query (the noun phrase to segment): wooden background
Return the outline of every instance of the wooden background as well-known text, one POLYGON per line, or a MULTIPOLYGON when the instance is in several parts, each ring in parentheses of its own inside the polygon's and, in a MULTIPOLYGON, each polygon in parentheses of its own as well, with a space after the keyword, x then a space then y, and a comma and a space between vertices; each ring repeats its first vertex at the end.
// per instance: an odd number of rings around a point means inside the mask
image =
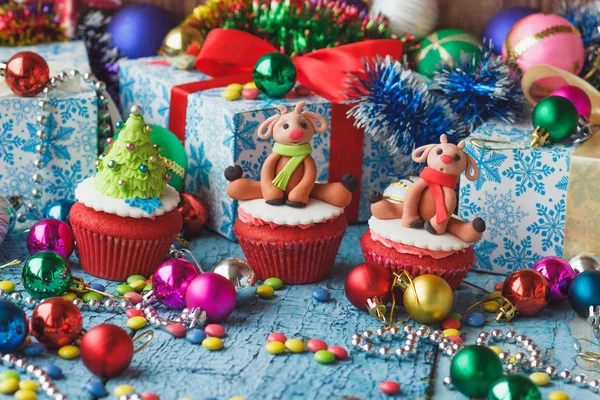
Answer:
MULTIPOLYGON (((539 8, 544 11, 550 12, 557 9, 564 2, 561 0, 439 0, 440 7, 439 20, 439 28, 450 27, 463 29, 479 35, 488 18, 505 8, 515 6, 527 6, 539 8)), ((122 0, 126 3, 150 3, 162 6, 172 11, 178 18, 182 19, 190 13, 196 5, 204 3, 202 0, 122 0)), ((577 0, 563 0, 571 4, 577 0)), ((585 3, 593 0, 584 0, 585 3)), ((397 0, 399 4, 403 0, 397 0)))

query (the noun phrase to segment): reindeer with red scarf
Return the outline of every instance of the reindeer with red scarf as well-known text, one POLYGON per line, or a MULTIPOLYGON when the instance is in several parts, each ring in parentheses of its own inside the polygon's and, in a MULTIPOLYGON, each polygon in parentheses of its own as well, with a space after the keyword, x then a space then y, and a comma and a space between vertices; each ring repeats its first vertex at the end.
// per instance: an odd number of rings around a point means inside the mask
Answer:
POLYGON ((400 218, 403 226, 413 228, 424 228, 432 234, 438 235, 449 232, 465 242, 472 243, 480 239, 486 228, 484 220, 478 217, 471 221, 463 221, 451 216, 457 204, 456 185, 461 174, 465 172, 467 179, 474 181, 479 177, 479 171, 476 163, 464 150, 465 142, 461 141, 458 145, 449 143, 445 134, 440 136, 440 144, 432 144, 420 147, 414 150, 412 154, 413 160, 418 163, 427 162, 428 166, 424 168, 418 180, 409 187, 402 203, 393 203, 383 198, 380 192, 371 193, 369 199, 372 203, 371 208, 372 214, 378 219, 395 219, 400 218))

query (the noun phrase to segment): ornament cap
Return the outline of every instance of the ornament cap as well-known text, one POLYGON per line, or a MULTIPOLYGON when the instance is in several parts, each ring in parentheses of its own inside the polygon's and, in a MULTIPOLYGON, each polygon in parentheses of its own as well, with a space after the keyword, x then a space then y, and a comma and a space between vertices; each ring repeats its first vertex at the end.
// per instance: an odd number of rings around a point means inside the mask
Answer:
POLYGON ((133 115, 141 115, 142 109, 143 108, 139 105, 133 105, 130 109, 130 113, 133 115))

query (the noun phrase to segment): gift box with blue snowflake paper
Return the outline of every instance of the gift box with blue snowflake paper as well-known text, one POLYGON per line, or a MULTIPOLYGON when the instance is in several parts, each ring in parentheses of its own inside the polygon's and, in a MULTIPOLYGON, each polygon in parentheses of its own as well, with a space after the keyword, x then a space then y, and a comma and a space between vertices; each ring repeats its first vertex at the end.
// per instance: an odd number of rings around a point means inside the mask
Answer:
POLYGON ((189 163, 186 181, 186 192, 200 195, 206 202, 209 208, 209 227, 227 238, 234 239, 233 225, 237 215, 237 203, 228 197, 224 170, 231 165, 238 164, 243 168, 245 177, 259 181, 262 164, 273 147, 273 139, 263 140, 258 138, 257 131, 260 124, 276 112, 276 105, 285 105, 291 108, 299 101, 306 101, 305 109, 322 115, 329 122, 329 129, 323 134, 315 134, 312 140, 313 151, 312 155, 317 165, 317 181, 324 182, 336 180, 348 171, 360 177, 360 185, 355 195, 355 201, 345 210, 349 222, 366 221, 371 215, 368 194, 372 191, 381 191, 399 176, 409 175, 415 171, 405 171, 409 166, 414 166, 406 156, 390 154, 383 144, 377 142, 357 129, 351 129, 352 122, 347 120, 345 110, 337 109, 341 105, 315 95, 290 99, 268 99, 263 95, 257 100, 227 101, 221 97, 222 88, 205 90, 189 96, 185 143, 189 163), (351 150, 340 145, 350 145, 351 150))
MULTIPOLYGON (((40 156, 36 150, 36 146, 41 143, 35 132, 41 127, 35 120, 40 113, 38 103, 41 97, 26 98, 17 96, 2 82, 0 86, 0 194, 7 196, 24 196, 29 199, 33 199, 31 191, 36 187, 41 189, 41 197, 35 202, 38 213, 34 216, 39 216, 45 204, 53 200, 66 199, 74 200, 74 190, 77 184, 95 171, 94 163, 97 157, 97 125, 98 117, 97 96, 91 85, 75 83, 62 86, 54 92, 49 101, 49 105, 44 114, 47 118, 42 125, 47 137, 43 140, 44 150, 40 156), (38 158, 42 161, 44 167, 37 169, 32 162, 38 158), (41 183, 34 183, 33 178, 38 173, 42 179, 41 183)), ((67 42, 65 43, 15 48, 0 48, 0 59, 7 60, 16 53, 25 49, 39 53, 47 60, 52 72, 76 68, 82 72, 90 70, 86 50, 82 42, 67 42)))
MULTIPOLYGON (((460 182, 460 193, 459 214, 462 219, 472 219, 478 216, 485 220, 487 227, 482 239, 473 245, 478 261, 475 269, 507 274, 519 269, 531 267, 536 261, 545 256, 563 256, 567 191, 572 152, 578 147, 571 143, 555 144, 533 149, 494 150, 480 149, 469 142, 472 137, 510 142, 509 147, 527 146, 532 129, 530 120, 524 120, 515 124, 493 121, 485 123, 472 134, 467 141, 466 151, 471 154, 478 165, 480 173, 478 181, 470 182, 462 175, 460 182)), ((486 145, 493 146, 498 144, 491 143, 486 145)))

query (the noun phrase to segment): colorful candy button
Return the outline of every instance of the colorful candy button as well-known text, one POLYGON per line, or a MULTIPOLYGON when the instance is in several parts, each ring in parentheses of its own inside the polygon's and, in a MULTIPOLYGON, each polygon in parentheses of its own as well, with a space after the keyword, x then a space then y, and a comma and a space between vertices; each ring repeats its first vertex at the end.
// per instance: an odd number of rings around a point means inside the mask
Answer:
POLYGON ((445 329, 444 328, 443 333, 445 337, 456 336, 460 337, 460 333, 457 329, 449 328, 450 329, 445 329))
POLYGON ((201 344, 203 340, 207 337, 204 331, 200 329, 193 329, 186 333, 186 340, 191 343, 194 344, 201 344))
POLYGON ((462 338, 459 336, 448 336, 448 340, 449 339, 453 341, 453 343, 459 344, 464 342, 462 338))
POLYGON ((305 346, 304 342, 298 339, 289 339, 285 342, 285 346, 290 352, 295 353, 301 353, 305 350, 305 346))
POLYGON ((108 392, 103 384, 99 381, 95 380, 90 380, 84 387, 84 388, 90 395, 101 398, 104 397, 108 396, 108 392))
POLYGON ((230 90, 238 92, 240 92, 242 91, 244 87, 241 84, 237 83, 232 83, 227 86, 225 90, 230 90))
POLYGON ((127 323, 127 327, 134 330, 138 330, 144 328, 147 324, 147 322, 145 318, 140 316, 135 316, 133 317, 128 319, 127 323))
POLYGON ((258 98, 260 93, 258 89, 250 88, 246 88, 242 90, 241 94, 244 99, 253 100, 257 99, 258 98))
POLYGON ((142 311, 133 308, 129 308, 126 312, 126 316, 129 318, 132 318, 138 316, 143 317, 144 315, 142 311))
POLYGON ((51 378, 56 380, 61 379, 64 377, 63 371, 57 366, 53 364, 50 364, 44 367, 43 368, 43 369, 50 377, 51 378))
POLYGON ((69 301, 72 301, 76 299, 77 297, 78 296, 74 293, 67 293, 62 295, 63 298, 69 301))
POLYGON ((140 275, 132 275, 127 278, 127 284, 131 284, 132 282, 141 281, 146 281, 146 279, 144 276, 140 275))
POLYGON ((462 321, 463 318, 462 315, 456 312, 451 312, 451 313, 447 315, 449 316, 446 318, 450 318, 455 319, 459 321, 462 321))
POLYGON ((160 397, 154 393, 150 392, 143 392, 141 395, 142 400, 160 400, 160 397))
POLYGON ((313 353, 314 353, 320 350, 327 350, 328 346, 326 342, 320 339, 311 339, 306 343, 306 348, 313 353))
POLYGON ((38 385, 35 381, 29 380, 24 380, 19 382, 19 388, 23 390, 29 390, 34 391, 34 392, 38 390, 38 385))
POLYGON ((332 363, 335 359, 335 355, 331 352, 327 350, 321 350, 316 352, 313 356, 314 360, 321 364, 328 364, 332 363))
POLYGON ((134 281, 128 284, 137 292, 141 292, 146 285, 146 282, 143 280, 137 280, 139 281, 134 281))
POLYGON ((92 299, 94 299, 100 302, 102 301, 103 297, 101 294, 93 292, 87 292, 83 294, 82 299, 85 303, 87 303, 92 299))
POLYGON ((328 290, 321 288, 316 288, 312 290, 312 297, 316 300, 320 302, 326 302, 330 300, 331 296, 330 292, 328 290))
POLYGON ((186 327, 183 325, 179 323, 171 323, 166 328, 168 333, 173 337, 177 338, 181 338, 186 337, 186 327))
POLYGON ((97 283, 92 283, 91 285, 90 283, 90 288, 96 290, 96 291, 105 292, 106 290, 105 286, 103 284, 97 283))
POLYGON ((130 302, 133 304, 136 304, 141 303, 142 299, 141 295, 139 293, 132 291, 130 291, 123 294, 123 296, 130 302))
POLYGON ((288 339, 287 338, 284 334, 280 333, 272 333, 268 335, 267 340, 269 342, 277 342, 286 343, 284 342, 288 339))
POLYGON ((37 395, 35 391, 29 390, 22 390, 22 389, 17 391, 14 395, 15 400, 35 400, 37 399, 37 395))
POLYGON ((348 356, 348 351, 344 348, 340 346, 330 346, 328 349, 329 352, 333 353, 336 359, 341 360, 346 359, 348 356))
POLYGON ((499 281, 501 282, 496 282, 493 287, 494 291, 501 291, 503 287, 504 281, 499 281))
POLYGON ((208 337, 202 341, 202 346, 208 350, 212 351, 219 350, 223 348, 223 344, 220 338, 212 337, 208 337))
POLYGON ((116 287, 116 293, 121 296, 128 292, 133 292, 133 288, 130 286, 126 284, 121 284, 116 287))
POLYGON ((557 392, 553 392, 548 395, 548 400, 570 400, 570 399, 569 395, 563 392, 555 391, 557 392))
POLYGON ((264 281, 264 285, 268 286, 274 289, 274 290, 278 290, 282 288, 284 284, 282 280, 280 278, 272 277, 273 278, 268 278, 268 279, 264 281))
POLYGON ((241 91, 227 89, 223 91, 222 91, 221 95, 225 100, 232 101, 236 100, 240 97, 241 91))
POLYGON ((78 357, 80 353, 80 351, 78 347, 71 345, 61 347, 58 351, 58 354, 61 358, 66 359, 73 359, 78 357))
POLYGON ((216 324, 209 324, 205 327, 204 331, 208 336, 220 338, 224 336, 226 332, 224 327, 222 325, 216 324))
POLYGON ((145 292, 151 290, 152 290, 152 284, 146 284, 143 289, 142 291, 145 292))
POLYGON ((550 377, 547 373, 543 372, 535 372, 529 375, 530 380, 536 384, 538 386, 544 386, 550 383, 550 377))
POLYGON ((247 83, 242 87, 245 89, 257 89, 257 87, 255 83, 253 82, 249 82, 247 83))
POLYGON ((113 394, 118 397, 123 396, 124 396, 135 391, 135 390, 132 386, 128 385, 120 385, 114 388, 113 394))
POLYGON ((286 347, 284 343, 276 341, 274 341, 266 344, 265 348, 268 353, 275 355, 281 354, 285 351, 286 347))
POLYGON ((0 289, 3 290, 8 293, 13 293, 15 288, 15 284, 9 281, 0 281, 0 289))
POLYGON ((1 373, 0 374, 0 381, 9 380, 9 379, 13 379, 17 380, 17 383, 20 379, 20 374, 17 372, 13 370, 8 370, 1 373))
POLYGON ((489 348, 497 354, 499 354, 504 351, 499 347, 495 346, 490 346, 489 348))
POLYGON ((0 393, 4 394, 8 394, 13 393, 17 391, 19 387, 19 381, 16 379, 5 379, 1 381, 0 382, 0 393))
POLYGON ((400 385, 398 382, 392 381, 382 381, 379 386, 380 391, 384 393, 389 395, 393 395, 399 393, 400 391, 400 385))
POLYGON ((28 345, 23 349, 23 353, 29 356, 36 356, 41 354, 45 352, 46 348, 43 344, 39 343, 35 342, 37 343, 31 343, 28 345))
POLYGON ((479 327, 484 325, 485 323, 485 318, 483 314, 476 312, 470 312, 465 318, 465 322, 468 326, 475 327, 479 327))
POLYGON ((482 308, 487 312, 494 313, 499 309, 500 305, 498 302, 494 301, 489 301, 482 304, 482 308))
POLYGON ((271 287, 266 285, 262 285, 258 287, 256 291, 257 295, 262 298, 269 298, 273 296, 274 294, 274 289, 271 287))
POLYGON ((442 329, 451 329, 449 328, 456 329, 460 329, 461 327, 461 323, 459 320, 452 318, 447 318, 442 321, 441 320, 441 325, 442 329))

